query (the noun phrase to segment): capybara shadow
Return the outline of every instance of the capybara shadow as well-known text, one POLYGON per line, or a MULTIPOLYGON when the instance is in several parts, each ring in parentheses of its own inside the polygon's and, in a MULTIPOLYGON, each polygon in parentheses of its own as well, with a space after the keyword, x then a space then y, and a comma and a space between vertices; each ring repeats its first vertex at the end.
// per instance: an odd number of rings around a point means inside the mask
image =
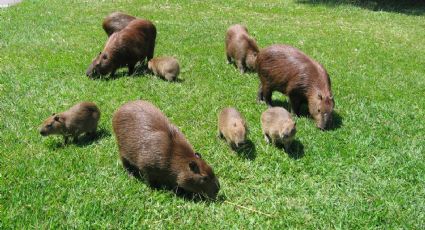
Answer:
POLYGON ((76 145, 80 147, 90 145, 96 143, 102 139, 111 136, 111 134, 109 130, 102 128, 101 128, 93 135, 84 135, 82 138, 75 142, 76 145))
POLYGON ((333 119, 331 124, 330 125, 328 130, 330 131, 335 130, 341 128, 343 124, 343 120, 342 116, 341 116, 335 111, 333 111, 333 119))
POLYGON ((246 142, 242 145, 237 148, 233 147, 232 148, 237 154, 240 157, 244 159, 251 160, 255 160, 256 156, 257 156, 255 144, 250 140, 246 140, 246 142))
POLYGON ((286 151, 283 144, 276 144, 276 147, 286 152, 291 159, 295 159, 296 160, 301 158, 304 157, 305 153, 304 152, 304 145, 298 140, 293 140, 292 144, 291 145, 286 151))

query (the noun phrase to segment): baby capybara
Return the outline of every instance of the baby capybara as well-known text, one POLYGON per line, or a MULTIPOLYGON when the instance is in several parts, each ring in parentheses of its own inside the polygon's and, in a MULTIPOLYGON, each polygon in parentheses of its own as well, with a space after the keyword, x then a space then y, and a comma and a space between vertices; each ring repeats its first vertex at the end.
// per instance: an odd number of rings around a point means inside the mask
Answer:
POLYGON ((229 27, 227 31, 225 40, 226 50, 226 54, 228 63, 231 63, 233 59, 242 74, 247 70, 255 70, 256 60, 257 54, 259 51, 256 41, 249 36, 248 31, 246 27, 238 24, 236 24, 229 27))
POLYGON ((215 198, 220 188, 218 180, 215 175, 212 168, 196 153, 181 131, 169 121, 167 117, 157 108, 152 104, 146 101, 139 100, 126 103, 119 108, 115 113, 112 120, 113 128, 119 148, 120 155, 123 165, 127 170, 136 169, 138 173, 146 179, 149 184, 154 187, 181 188, 187 191, 203 195, 211 198, 215 198))
POLYGON ((257 57, 257 71, 261 82, 259 88, 257 101, 265 101, 268 106, 271 106, 272 92, 279 91, 288 96, 292 110, 296 115, 300 115, 300 108, 303 103, 307 103, 310 114, 316 122, 317 127, 323 130, 330 126, 332 122, 332 114, 334 106, 334 102, 331 90, 331 82, 327 72, 320 64, 312 59, 296 48, 286 45, 273 45, 261 50, 257 57))
POLYGON ((227 142, 231 147, 235 149, 246 142, 247 128, 246 123, 239 111, 231 107, 223 109, 220 113, 218 117, 218 133, 221 138, 225 138, 227 142))
POLYGON ((261 118, 261 123, 264 137, 267 143, 280 144, 284 145, 285 150, 289 150, 289 148, 293 140, 296 133, 296 124, 292 119, 290 113, 282 107, 271 107, 262 113, 261 118))
POLYGON ((126 27, 130 22, 136 19, 137 18, 120 12, 114 12, 110 14, 103 20, 102 26, 105 32, 107 33, 108 37, 112 35, 114 33, 120 31, 126 27))
POLYGON ((164 78, 169 81, 173 81, 176 80, 180 72, 180 68, 177 59, 176 59, 172 57, 158 57, 151 59, 148 63, 148 69, 158 76, 164 78))
POLYGON ((135 19, 128 24, 125 28, 118 32, 113 33, 109 38, 103 50, 93 61, 86 72, 87 76, 92 77, 100 75, 105 75, 109 74, 114 75, 116 70, 121 67, 128 67, 129 75, 133 74, 136 63, 145 61, 146 58, 148 62, 153 57, 155 45, 156 33, 156 28, 149 20, 135 19))
POLYGON ((57 114, 53 114, 44 121, 39 131, 42 136, 46 136, 54 134, 63 135, 65 143, 68 143, 68 138, 73 136, 73 141, 77 140, 80 134, 85 133, 88 135, 93 136, 96 134, 97 125, 100 117, 100 111, 96 105, 91 102, 82 102, 73 106, 68 110, 64 112, 57 114))

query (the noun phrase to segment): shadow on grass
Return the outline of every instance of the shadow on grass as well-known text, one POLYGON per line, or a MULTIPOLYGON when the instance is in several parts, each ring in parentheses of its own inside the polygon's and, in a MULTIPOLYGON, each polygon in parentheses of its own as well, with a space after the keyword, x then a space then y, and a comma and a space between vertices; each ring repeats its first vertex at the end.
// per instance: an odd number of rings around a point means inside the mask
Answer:
POLYGON ((342 116, 341 116, 335 111, 334 110, 332 114, 333 118, 331 126, 326 130, 332 131, 340 128, 341 128, 343 124, 343 120, 342 116))
POLYGON ((224 199, 226 199, 219 195, 218 196, 216 200, 215 200, 205 197, 199 194, 187 191, 179 187, 174 187, 176 188, 166 186, 162 186, 148 183, 146 179, 143 176, 142 172, 136 167, 128 162, 129 161, 124 160, 123 162, 123 166, 125 169, 129 177, 135 178, 138 181, 145 184, 152 189, 157 191, 161 191, 173 193, 176 196, 187 201, 190 201, 195 203, 202 202, 219 202, 224 199))
POLYGON ((355 6, 374 11, 383 11, 401 13, 411 15, 423 15, 425 12, 425 1, 421 0, 298 0, 297 2, 302 4, 323 5, 333 7, 341 5, 351 5, 355 6))
POLYGON ((296 160, 301 158, 304 157, 305 153, 304 152, 304 146, 301 142, 297 140, 293 140, 293 141, 289 149, 285 149, 283 145, 281 144, 276 144, 276 147, 287 153, 290 158, 296 160))
POLYGON ((244 159, 250 160, 254 160, 255 159, 257 154, 256 152, 256 148, 254 144, 251 140, 247 140, 246 143, 239 147, 240 148, 231 147, 237 154, 240 157, 244 159))
POLYGON ((73 141, 68 142, 68 144, 64 143, 63 139, 62 138, 60 142, 49 142, 48 147, 53 150, 64 148, 69 145, 73 144, 79 147, 87 146, 97 142, 103 138, 111 136, 110 132, 106 129, 101 128, 96 132, 96 136, 84 135, 79 137, 77 141, 73 142, 73 141))

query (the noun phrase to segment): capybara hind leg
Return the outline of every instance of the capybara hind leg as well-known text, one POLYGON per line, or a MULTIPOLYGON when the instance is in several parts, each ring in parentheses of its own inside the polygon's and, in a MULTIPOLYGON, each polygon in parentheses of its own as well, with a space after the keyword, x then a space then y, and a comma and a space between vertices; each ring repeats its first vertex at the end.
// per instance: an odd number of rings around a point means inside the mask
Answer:
POLYGON ((133 75, 134 71, 135 64, 128 64, 128 75, 133 75))
POLYGON ((231 64, 232 62, 232 60, 229 54, 226 54, 227 60, 227 64, 231 64))
POLYGON ((272 91, 269 87, 268 88, 266 84, 262 84, 262 88, 263 98, 267 106, 270 107, 272 106, 272 91))
POLYGON ((217 137, 222 138, 224 138, 224 136, 222 132, 220 131, 217 132, 217 137))

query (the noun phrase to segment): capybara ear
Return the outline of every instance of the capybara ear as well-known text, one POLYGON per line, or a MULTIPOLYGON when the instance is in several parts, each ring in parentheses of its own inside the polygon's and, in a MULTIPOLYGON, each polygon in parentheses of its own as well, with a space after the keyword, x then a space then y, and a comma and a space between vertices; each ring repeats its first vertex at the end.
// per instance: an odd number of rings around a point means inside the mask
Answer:
POLYGON ((106 54, 107 53, 103 54, 102 58, 104 59, 108 59, 108 55, 106 54))
POLYGON ((61 115, 57 114, 54 116, 54 120, 58 122, 63 122, 63 119, 59 116, 61 115))
POLYGON ((199 158, 202 158, 202 155, 200 153, 196 152, 195 151, 195 156, 199 158))
POLYGON ((194 173, 199 174, 200 172, 199 168, 196 162, 192 161, 189 163, 189 166, 190 170, 194 173))

